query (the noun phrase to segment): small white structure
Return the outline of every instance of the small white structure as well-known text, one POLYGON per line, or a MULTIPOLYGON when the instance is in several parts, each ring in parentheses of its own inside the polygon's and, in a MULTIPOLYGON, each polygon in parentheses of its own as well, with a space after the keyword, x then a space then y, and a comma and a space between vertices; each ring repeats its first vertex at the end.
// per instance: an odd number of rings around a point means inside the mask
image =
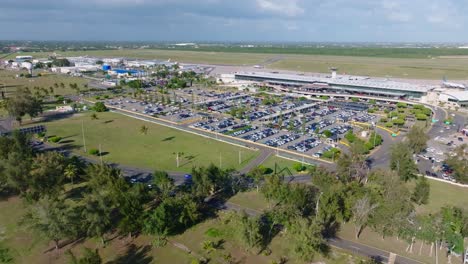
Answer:
POLYGON ((55 110, 56 112, 65 113, 70 113, 74 112, 74 108, 71 106, 56 106, 56 110, 55 110))
POLYGON ((361 132, 361 137, 366 138, 367 138, 368 134, 368 131, 365 131, 365 130, 361 132))

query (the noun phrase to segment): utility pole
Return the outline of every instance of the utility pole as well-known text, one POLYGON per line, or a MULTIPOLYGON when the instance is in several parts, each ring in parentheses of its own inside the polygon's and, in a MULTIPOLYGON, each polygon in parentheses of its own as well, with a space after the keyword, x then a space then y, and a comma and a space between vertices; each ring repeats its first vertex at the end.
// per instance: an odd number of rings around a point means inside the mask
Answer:
POLYGON ((84 132, 84 122, 82 119, 82 130, 83 142, 84 150, 85 154, 87 152, 86 147, 85 137, 84 132))
POLYGON ((179 168, 179 152, 176 153, 176 158, 177 168, 179 168))
POLYGON ((239 150, 239 165, 242 163, 241 150, 239 150))

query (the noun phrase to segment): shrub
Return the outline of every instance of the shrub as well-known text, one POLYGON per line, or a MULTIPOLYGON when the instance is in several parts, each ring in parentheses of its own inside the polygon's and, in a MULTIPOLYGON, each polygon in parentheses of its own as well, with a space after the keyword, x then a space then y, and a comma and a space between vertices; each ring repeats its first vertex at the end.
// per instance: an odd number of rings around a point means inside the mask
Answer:
POLYGON ((375 99, 371 99, 370 101, 369 99, 369 104, 374 105, 376 104, 376 100, 375 99))
POLYGON ((406 108, 407 106, 407 104, 405 103, 399 102, 398 104, 397 102, 397 107, 400 108, 406 108))
POLYGON ((107 111, 107 108, 103 102, 97 102, 96 104, 95 102, 94 108, 93 106, 94 111, 99 112, 103 112, 107 111))
POLYGON ((328 100, 329 98, 329 96, 320 96, 319 99, 324 100, 328 100))
POLYGON ((415 116, 417 120, 424 121, 426 121, 428 119, 427 115, 420 113, 421 114, 416 114, 415 116))
POLYGON ((48 140, 49 142, 56 143, 60 142, 62 138, 58 136, 52 136, 54 137, 50 137, 48 140))
POLYGON ((359 102, 359 98, 354 97, 350 99, 352 100, 350 101, 355 102, 359 102))
POLYGON ((37 134, 38 138, 44 138, 46 134, 44 133, 46 132, 40 132, 37 134))
POLYGON ((394 125, 403 126, 405 124, 405 120, 401 119, 395 119, 394 121, 393 119, 393 123, 394 125))
POLYGON ((322 157, 329 159, 335 159, 335 161, 338 157, 340 153, 340 150, 336 148, 331 148, 331 149, 323 153, 322 157))
POLYGON ((356 136, 352 131, 348 131, 344 137, 348 140, 348 142, 352 143, 356 140, 356 136))
POLYGON ((384 123, 388 122, 388 118, 382 117, 380 120, 380 122, 384 123))
POLYGON ((215 228, 210 228, 204 233, 209 237, 213 237, 214 238, 219 237, 223 234, 222 233, 219 229, 215 228))
POLYGON ((390 111, 389 109, 384 109, 384 113, 388 114, 390 111))
POLYGON ((393 127, 393 123, 392 122, 388 122, 384 125, 389 128, 389 127, 393 127))
POLYGON ((325 130, 324 132, 323 130, 323 135, 327 137, 328 138, 329 138, 334 134, 329 130, 325 130))
POLYGON ((96 156, 98 156, 100 152, 99 151, 98 149, 91 149, 87 152, 90 154, 96 156))
POLYGON ((295 163, 293 166, 293 169, 298 172, 301 172, 306 170, 307 169, 306 166, 302 165, 304 164, 299 163, 295 163))

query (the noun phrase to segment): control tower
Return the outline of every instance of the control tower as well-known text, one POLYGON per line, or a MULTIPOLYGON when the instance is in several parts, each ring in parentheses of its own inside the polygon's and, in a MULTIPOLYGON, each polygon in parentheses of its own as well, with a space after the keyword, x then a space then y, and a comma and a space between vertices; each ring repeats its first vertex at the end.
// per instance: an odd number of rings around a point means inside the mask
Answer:
POLYGON ((334 67, 330 68, 330 69, 332 73, 331 79, 332 77, 332 79, 336 79, 337 75, 337 72, 338 68, 334 67))

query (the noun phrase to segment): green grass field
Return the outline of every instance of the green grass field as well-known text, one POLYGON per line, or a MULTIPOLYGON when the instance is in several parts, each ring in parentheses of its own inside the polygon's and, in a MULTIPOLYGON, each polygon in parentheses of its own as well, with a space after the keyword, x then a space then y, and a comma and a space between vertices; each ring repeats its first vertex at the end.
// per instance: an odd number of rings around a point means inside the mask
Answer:
POLYGON ((49 74, 49 73, 44 76, 37 76, 38 71, 34 73, 36 77, 31 78, 27 78, 21 77, 16 78, 16 74, 24 73, 24 71, 16 71, 6 70, 0 69, 0 90, 6 88, 7 94, 12 92, 18 87, 29 87, 33 92, 33 87, 38 87, 48 89, 52 86, 54 90, 54 94, 60 95, 75 94, 76 92, 70 88, 69 84, 73 83, 77 83, 80 89, 84 89, 83 86, 89 83, 87 79, 77 77, 73 77, 66 75, 53 74, 49 74), (59 86, 57 89, 54 85, 56 82, 59 86), (60 87, 61 82, 64 84, 64 88, 60 87))
MULTIPOLYGON (((271 69, 281 69, 299 71, 328 73, 330 67, 338 67, 340 73, 386 77, 417 79, 441 79, 445 76, 449 79, 468 79, 468 59, 462 55, 459 50, 451 51, 447 54, 456 54, 452 56, 445 56, 446 53, 436 50, 421 52, 411 50, 405 53, 400 50, 388 50, 382 49, 378 51, 374 49, 368 50, 364 49, 350 53, 337 50, 328 52, 318 51, 306 52, 283 49, 276 49, 267 51, 257 49, 249 50, 241 49, 235 50, 217 49, 180 50, 168 49, 125 49, 119 50, 75 51, 57 53, 63 56, 76 56, 85 55, 103 57, 124 57, 142 59, 159 59, 193 63, 203 63, 237 65, 250 65, 261 64, 273 59, 274 63, 266 66, 271 69)), ((23 53, 23 55, 31 55, 38 58, 50 56, 51 52, 37 53, 23 53)), ((13 53, 10 58, 18 55, 13 53)))
POLYGON ((98 113, 98 120, 92 120, 89 113, 81 113, 68 118, 46 123, 49 136, 59 136, 63 138, 61 145, 72 148, 77 154, 90 156, 83 149, 83 140, 81 130, 82 121, 84 124, 86 149, 98 149, 100 144, 103 154, 103 161, 112 162, 135 167, 173 171, 190 172, 193 166, 206 166, 213 163, 219 167, 221 155, 221 167, 226 168, 232 168, 239 169, 247 165, 249 161, 255 158, 258 152, 242 149, 244 159, 242 164, 238 165, 238 155, 239 147, 225 143, 184 132, 114 113, 109 112, 105 113, 98 113), (148 131, 146 135, 140 133, 139 128, 144 125, 148 127, 148 131), (180 152, 179 169, 176 163, 176 152, 180 152))
POLYGON ((409 59, 401 58, 352 57, 353 56, 332 56, 310 55, 296 56, 298 55, 287 55, 284 59, 267 66, 272 69, 280 69, 309 72, 314 72, 329 73, 331 67, 337 67, 340 73, 346 74, 372 76, 414 79, 441 79, 445 76, 449 79, 468 79, 468 60, 456 58, 413 58, 409 59))

